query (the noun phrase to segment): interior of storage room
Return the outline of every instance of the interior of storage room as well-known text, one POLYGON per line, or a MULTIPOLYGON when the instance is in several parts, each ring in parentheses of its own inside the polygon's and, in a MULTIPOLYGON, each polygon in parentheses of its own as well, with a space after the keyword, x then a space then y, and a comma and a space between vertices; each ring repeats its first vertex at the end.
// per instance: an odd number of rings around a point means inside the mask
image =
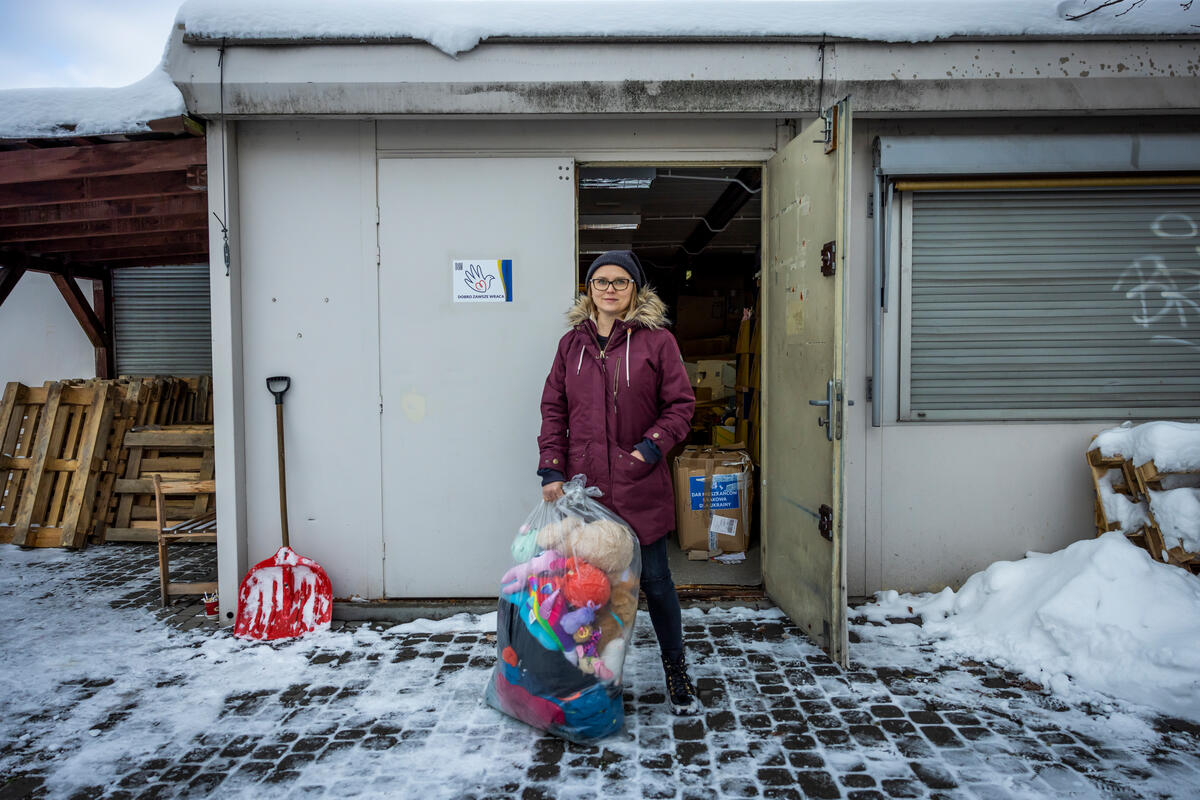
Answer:
POLYGON ((581 292, 588 267, 598 254, 615 249, 633 249, 645 268, 647 280, 668 307, 672 327, 696 394, 696 409, 689 438, 664 456, 673 470, 679 529, 670 538, 671 566, 676 583, 681 587, 758 586, 761 582, 758 481, 759 436, 758 312, 761 247, 761 168, 756 166, 662 165, 613 166, 585 165, 578 172, 578 281, 581 292), (689 446, 726 447, 726 452, 704 463, 680 457, 689 446), (737 534, 710 532, 713 514, 729 519, 737 534), (683 496, 684 487, 706 486, 706 497, 683 496))

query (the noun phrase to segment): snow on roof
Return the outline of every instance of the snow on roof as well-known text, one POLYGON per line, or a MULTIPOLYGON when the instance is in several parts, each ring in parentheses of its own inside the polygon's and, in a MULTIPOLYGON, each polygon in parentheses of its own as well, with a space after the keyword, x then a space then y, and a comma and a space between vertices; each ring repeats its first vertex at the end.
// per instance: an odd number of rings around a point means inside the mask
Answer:
POLYGON ((423 40, 451 55, 470 50, 489 37, 649 37, 653 38, 827 36, 894 42, 930 41, 945 36, 1075 36, 1197 33, 1200 13, 1181 8, 1177 1, 1143 4, 1122 15, 1132 0, 1074 21, 1066 18, 1097 8, 1101 0, 341 0, 186 0, 177 17, 189 37, 204 39, 255 39, 260 40, 409 38, 423 40))
POLYGON ((13 89, 0 91, 0 139, 43 138, 149 132, 148 121, 182 115, 187 111, 181 94, 161 65, 145 78, 128 86, 116 88, 13 89))

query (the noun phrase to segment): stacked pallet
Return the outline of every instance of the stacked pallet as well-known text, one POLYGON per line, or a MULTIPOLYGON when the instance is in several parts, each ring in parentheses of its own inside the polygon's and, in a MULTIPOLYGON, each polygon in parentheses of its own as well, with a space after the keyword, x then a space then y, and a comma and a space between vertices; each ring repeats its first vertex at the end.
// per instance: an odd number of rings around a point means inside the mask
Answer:
POLYGON ((129 453, 123 443, 129 430, 140 423, 211 422, 212 406, 211 378, 184 378, 49 381, 39 388, 10 382, 0 402, 0 541, 28 547, 83 547, 88 539, 103 542, 111 517, 111 505, 118 475, 123 474, 129 453))
POLYGON ((1200 530, 1195 529, 1197 525, 1196 510, 1200 509, 1200 469, 1188 468, 1160 470, 1153 458, 1138 464, 1133 456, 1111 451, 1106 455, 1101 448, 1093 444, 1086 454, 1096 493, 1094 515, 1098 535, 1110 531, 1120 531, 1136 544, 1148 551, 1155 560, 1179 566, 1195 574, 1200 574, 1200 530))
MULTIPOLYGON (((155 475, 168 482, 210 482, 214 477, 213 425, 199 424, 133 426, 123 438, 126 455, 114 484, 108 511, 108 524, 104 535, 106 541, 157 541, 157 522, 153 479, 155 475)), ((171 494, 165 505, 167 527, 195 518, 212 510, 212 494, 204 489, 192 494, 171 494)))

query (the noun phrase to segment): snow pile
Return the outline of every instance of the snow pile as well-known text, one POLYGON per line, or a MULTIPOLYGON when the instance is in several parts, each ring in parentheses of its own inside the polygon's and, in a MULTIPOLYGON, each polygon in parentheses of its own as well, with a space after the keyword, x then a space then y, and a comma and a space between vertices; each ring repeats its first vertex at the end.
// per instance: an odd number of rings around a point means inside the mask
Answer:
POLYGON ((1125 6, 1107 8, 1075 22, 1066 18, 1095 8, 1099 0, 857 0, 412 0, 346 0, 336 3, 320 0, 187 0, 177 16, 189 35, 215 39, 361 39, 411 38, 427 42, 450 55, 470 50, 490 37, 706 37, 829 36, 882 41, 928 41, 947 36, 1065 36, 1194 33, 1190 25, 1199 18, 1173 1, 1142 5, 1132 13, 1116 16, 1125 6))
POLYGON ((1078 542, 1052 554, 1029 553, 1023 561, 997 562, 971 577, 956 594, 948 588, 937 594, 900 595, 892 591, 877 593, 877 602, 857 609, 871 621, 920 615, 924 627, 902 624, 883 629, 855 628, 869 639, 879 630, 896 643, 932 637, 935 649, 946 656, 991 660, 1063 696, 1096 692, 1200 721, 1200 588, 1200 579, 1178 568, 1160 564, 1116 531, 1091 540, 1078 542))
POLYGON ((182 115, 187 112, 182 96, 161 65, 147 77, 126 87, 106 88, 17 89, 0 90, 0 138, 34 138, 136 133, 150 131, 147 121, 182 115))
POLYGON ((1200 424, 1169 421, 1155 421, 1136 426, 1128 422, 1118 427, 1106 430, 1097 435, 1088 450, 1098 449, 1104 457, 1122 456, 1140 466, 1152 460, 1160 472, 1179 472, 1200 470, 1200 424))

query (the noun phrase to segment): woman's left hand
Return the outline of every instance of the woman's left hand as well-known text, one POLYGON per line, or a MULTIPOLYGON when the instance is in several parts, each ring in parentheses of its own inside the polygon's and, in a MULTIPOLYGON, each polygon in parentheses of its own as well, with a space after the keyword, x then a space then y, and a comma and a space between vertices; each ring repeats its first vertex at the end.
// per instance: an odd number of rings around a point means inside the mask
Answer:
POLYGON ((635 449, 635 450, 631 452, 632 456, 640 461, 645 462, 645 459, 641 452, 635 449))

